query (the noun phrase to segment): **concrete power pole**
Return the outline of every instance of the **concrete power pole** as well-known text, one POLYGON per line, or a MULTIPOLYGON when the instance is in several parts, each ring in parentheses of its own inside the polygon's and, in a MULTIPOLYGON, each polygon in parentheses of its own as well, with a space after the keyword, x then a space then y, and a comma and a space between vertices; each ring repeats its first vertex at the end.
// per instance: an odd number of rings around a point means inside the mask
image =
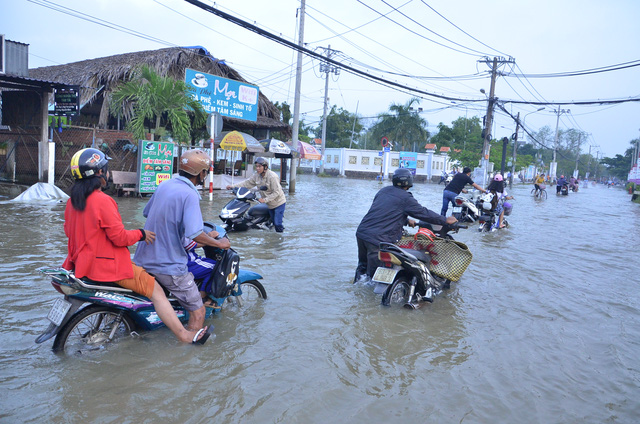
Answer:
POLYGON ((557 113, 557 119, 555 135, 554 142, 553 159, 550 165, 550 174, 552 178, 557 177, 557 163, 556 158, 558 146, 559 134, 559 118, 562 113, 570 113, 570 110, 566 110, 558 108, 558 109, 553 111, 557 113))
POLYGON ((516 120, 516 127, 514 137, 514 144, 512 158, 511 176, 509 182, 509 187, 512 188, 515 174, 516 164, 517 153, 518 141, 518 137, 520 122, 519 118, 520 116, 520 112, 518 112, 516 120))
MULTIPOLYGON (((299 125, 300 101, 302 70, 302 52, 298 49, 297 56, 296 78, 295 89, 292 137, 292 148, 293 152, 298 152, 299 125)), ((305 0, 301 0, 299 29, 298 44, 299 47, 303 47, 305 8, 305 0)), ((295 193, 297 167, 295 163, 296 159, 292 157, 290 170, 289 193, 295 193)))
POLYGON ((488 171, 489 155, 490 154, 489 149, 491 137, 491 132, 493 117, 494 100, 496 79, 497 79, 497 69, 498 57, 493 57, 490 90, 488 101, 487 111, 485 123, 485 127, 483 132, 484 136, 481 163, 482 168, 484 168, 486 173, 488 171))
MULTIPOLYGON (((319 172, 324 174, 325 147, 326 145, 326 130, 327 112, 329 99, 328 98, 328 92, 329 74, 332 72, 337 75, 339 74, 339 70, 337 67, 330 65, 328 61, 326 64, 320 64, 320 72, 326 73, 325 80, 324 106, 323 111, 323 119, 321 148, 321 152, 322 158, 319 172)), ((330 59, 334 52, 331 49, 329 45, 326 51, 326 55, 327 59, 330 59)))

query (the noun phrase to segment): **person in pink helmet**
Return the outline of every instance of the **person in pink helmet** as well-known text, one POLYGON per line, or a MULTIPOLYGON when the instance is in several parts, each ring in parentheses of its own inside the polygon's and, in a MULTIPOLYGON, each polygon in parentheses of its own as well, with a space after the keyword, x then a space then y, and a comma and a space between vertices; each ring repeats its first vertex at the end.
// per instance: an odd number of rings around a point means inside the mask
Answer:
POLYGON ((493 179, 487 188, 487 192, 494 194, 492 202, 494 210, 499 216, 499 228, 504 228, 505 226, 503 222, 504 218, 503 200, 513 199, 513 196, 509 196, 506 191, 503 177, 501 173, 496 173, 493 179))

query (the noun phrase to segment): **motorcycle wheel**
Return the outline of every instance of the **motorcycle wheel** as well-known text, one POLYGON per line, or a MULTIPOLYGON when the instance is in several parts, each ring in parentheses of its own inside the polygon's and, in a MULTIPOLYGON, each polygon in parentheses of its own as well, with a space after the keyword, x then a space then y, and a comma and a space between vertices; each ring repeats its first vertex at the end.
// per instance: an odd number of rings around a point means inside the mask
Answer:
POLYGON ((410 284, 404 277, 400 277, 395 280, 386 290, 382 298, 382 304, 385 306, 395 306, 402 307, 408 302, 410 290, 410 284))
POLYGON ((131 318, 124 314, 114 334, 113 340, 108 338, 119 315, 118 311, 108 307, 92 305, 83 309, 74 315, 66 325, 60 330, 55 339, 53 346, 53 351, 57 353, 82 353, 86 351, 97 350, 101 348, 105 345, 116 341, 120 338, 129 336, 135 327, 135 325, 131 318))
POLYGON ((267 294, 265 289, 261 282, 257 280, 249 280, 241 284, 242 293, 241 297, 244 305, 252 305, 257 303, 263 300, 267 299, 267 294))

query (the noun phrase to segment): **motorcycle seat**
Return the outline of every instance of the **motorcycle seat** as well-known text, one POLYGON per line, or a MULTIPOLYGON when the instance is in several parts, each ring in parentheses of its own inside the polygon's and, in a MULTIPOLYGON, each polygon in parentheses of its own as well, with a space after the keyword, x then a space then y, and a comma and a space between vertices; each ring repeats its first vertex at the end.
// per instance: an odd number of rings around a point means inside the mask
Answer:
POLYGON ((423 251, 411 249, 403 248, 404 251, 409 253, 416 257, 419 261, 427 263, 429 263, 431 259, 429 255, 423 251))
POLYGON ((117 289, 117 291, 126 293, 128 292, 133 293, 133 291, 125 288, 119 285, 114 282, 100 282, 91 280, 85 277, 79 279, 84 283, 90 288, 97 290, 99 289, 108 291, 112 289, 117 289))
POLYGON ((261 203, 250 208, 247 214, 255 217, 262 216, 268 216, 269 214, 269 209, 267 205, 262 203, 261 203))

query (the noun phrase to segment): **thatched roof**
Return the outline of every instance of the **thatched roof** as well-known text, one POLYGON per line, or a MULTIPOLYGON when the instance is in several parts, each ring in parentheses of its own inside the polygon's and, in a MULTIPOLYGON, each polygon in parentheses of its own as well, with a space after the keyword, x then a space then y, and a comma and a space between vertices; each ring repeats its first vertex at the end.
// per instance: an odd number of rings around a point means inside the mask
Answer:
MULTIPOLYGON (((149 66, 162 76, 170 76, 177 80, 184 80, 185 67, 219 76, 248 83, 237 71, 214 57, 203 47, 175 47, 155 50, 129 53, 87 60, 68 64, 29 69, 29 77, 33 78, 81 86, 81 105, 99 102, 101 103, 99 126, 104 126, 108 118, 108 103, 103 101, 106 94, 111 92, 119 83, 129 80, 138 66, 145 64, 149 66)), ((223 118, 226 124, 239 129, 257 129, 261 128, 288 132, 289 126, 280 120, 280 112, 260 91, 258 107, 258 118, 256 123, 232 118, 223 118)))

